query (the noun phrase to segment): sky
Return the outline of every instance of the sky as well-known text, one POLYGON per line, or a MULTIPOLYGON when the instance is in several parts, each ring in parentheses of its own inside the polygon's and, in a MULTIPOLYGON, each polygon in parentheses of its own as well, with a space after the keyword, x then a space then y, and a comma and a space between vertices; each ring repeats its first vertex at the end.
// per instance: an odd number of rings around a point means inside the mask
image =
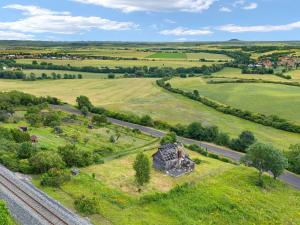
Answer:
POLYGON ((238 39, 248 41, 277 41, 300 40, 300 17, 299 13, 300 5, 300 0, 0 0, 0 40, 33 40, 56 41, 139 41, 158 42, 191 41, 224 41, 232 39, 238 39))

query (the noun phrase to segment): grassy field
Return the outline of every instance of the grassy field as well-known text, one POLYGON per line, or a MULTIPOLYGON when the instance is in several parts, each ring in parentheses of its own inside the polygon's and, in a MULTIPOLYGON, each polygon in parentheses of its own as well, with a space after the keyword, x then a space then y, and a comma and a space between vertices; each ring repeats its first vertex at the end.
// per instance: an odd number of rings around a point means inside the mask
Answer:
MULTIPOLYGON (((69 74, 74 75, 81 74, 84 80, 85 79, 100 79, 107 78, 108 74, 98 73, 81 72, 75 71, 54 70, 39 70, 31 69, 27 69, 22 71, 27 75, 31 75, 29 74, 33 73, 38 77, 40 77, 43 72, 49 76, 53 73, 65 75, 63 74, 69 74)), ((116 76, 121 76, 121 74, 116 74, 116 76)))
POLYGON ((214 77, 224 77, 234 79, 232 78, 245 79, 258 79, 276 81, 289 81, 285 79, 274 75, 270 75, 252 74, 243 74, 241 73, 241 69, 235 68, 224 68, 224 69, 220 71, 213 74, 214 77))
MULTIPOLYGON (((299 192, 267 177, 264 178, 268 188, 262 189, 256 186, 257 174, 254 170, 241 166, 235 166, 211 159, 195 156, 203 160, 194 173, 178 178, 172 178, 152 169, 151 174, 152 178, 149 185, 140 194, 134 185, 132 163, 135 156, 131 155, 123 158, 107 162, 103 165, 85 168, 82 172, 60 188, 40 187, 39 178, 35 178, 34 183, 40 188, 70 208, 74 210, 74 199, 83 195, 96 198, 97 214, 88 216, 94 224, 114 224, 143 225, 141 224, 156 225, 207 224, 207 220, 211 224, 288 224, 295 225, 300 223, 299 209, 300 205, 300 196, 299 192), (95 179, 92 178, 92 173, 96 173, 95 179), (184 183, 190 184, 175 188, 184 183)), ((151 155, 152 151, 146 154, 151 155)))
POLYGON ((287 72, 287 75, 291 75, 292 79, 295 81, 300 82, 300 70, 295 70, 287 72))
MULTIPOLYGON (((43 62, 52 63, 56 65, 66 65, 71 64, 69 65, 80 67, 84 66, 107 67, 115 67, 119 66, 124 67, 142 66, 171 67, 175 68, 182 67, 199 67, 203 65, 210 65, 214 63, 210 62, 202 62, 182 60, 166 60, 168 59, 162 60, 155 59, 151 60, 150 59, 136 60, 58 60, 43 59, 39 60, 36 61, 40 62, 43 62)), ((31 64, 33 60, 31 59, 20 59, 16 61, 19 63, 31 64)))
POLYGON ((157 52, 151 55, 147 56, 147 58, 160 58, 165 59, 163 58, 176 59, 186 59, 187 57, 188 56, 184 53, 177 52, 175 53, 159 52, 157 52))
POLYGON ((224 114, 204 105, 181 96, 167 92, 156 86, 155 79, 118 79, 114 80, 102 79, 86 79, 81 80, 73 80, 39 81, 30 82, 7 80, 0 80, 0 91, 18 90, 40 96, 44 96, 48 95, 57 97, 68 103, 75 104, 75 98, 80 95, 87 95, 95 105, 104 107, 111 110, 127 112, 132 112, 141 115, 149 114, 154 118, 174 124, 180 123, 187 124, 194 121, 198 121, 208 125, 217 125, 223 131, 227 132, 234 138, 244 130, 248 130, 253 131, 257 138, 261 141, 273 144, 281 148, 287 149, 290 144, 295 144, 300 142, 300 135, 287 132, 264 126, 232 116, 224 114))
POLYGON ((231 60, 231 58, 225 55, 220 54, 206 53, 187 53, 187 58, 190 59, 195 59, 200 60, 198 59, 214 60, 231 60))
POLYGON ((96 149, 109 149, 111 152, 111 154, 117 154, 121 152, 128 151, 154 144, 156 140, 149 136, 132 132, 132 130, 124 128, 119 126, 111 125, 107 125, 93 129, 88 129, 86 125, 90 122, 86 119, 76 120, 78 121, 69 122, 65 122, 60 126, 63 131, 63 135, 58 135, 54 133, 52 128, 48 127, 32 127, 28 125, 25 121, 21 121, 17 123, 10 123, 0 124, 0 126, 10 128, 17 128, 25 125, 30 127, 29 132, 32 135, 37 135, 39 142, 37 145, 39 147, 44 147, 50 149, 56 149, 57 147, 72 143, 72 140, 76 140, 76 145, 80 148, 88 151, 92 151, 96 149), (109 138, 114 137, 120 136, 116 143, 112 143, 109 138))
POLYGON ((198 90, 200 94, 228 105, 238 108, 268 115, 275 115, 300 124, 299 109, 300 111, 300 88, 286 85, 254 83, 245 83, 241 84, 237 83, 217 84, 206 84, 202 78, 190 78, 186 79, 174 78, 170 82, 173 87, 189 91, 198 90))

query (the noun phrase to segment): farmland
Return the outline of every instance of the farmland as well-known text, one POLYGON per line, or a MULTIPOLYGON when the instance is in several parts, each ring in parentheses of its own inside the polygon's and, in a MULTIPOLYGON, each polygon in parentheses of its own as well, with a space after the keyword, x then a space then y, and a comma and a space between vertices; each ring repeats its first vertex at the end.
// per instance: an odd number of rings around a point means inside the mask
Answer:
POLYGON ((295 144, 299 142, 300 135, 278 130, 270 127, 267 127, 232 116, 218 112, 211 108, 178 95, 169 93, 157 87, 155 83, 155 79, 143 79, 131 78, 129 79, 118 79, 114 80, 100 79, 67 80, 23 82, 25 81, 14 81, 0 80, 0 89, 6 91, 15 89, 36 95, 43 96, 49 95, 57 97, 71 104, 75 104, 75 98, 80 95, 85 95, 89 97, 94 105, 101 106, 114 111, 131 112, 141 115, 151 114, 153 118, 168 122, 172 124, 179 124, 177 123, 187 124, 196 121, 202 122, 206 125, 216 125, 223 131, 227 132, 234 138, 244 130, 251 130, 260 141, 271 143, 283 149, 287 150, 290 144, 295 144), (170 108, 174 110, 170 114, 170 108), (284 143, 282 139, 286 140, 284 143))
POLYGON ((156 53, 155 53, 151 55, 147 56, 147 58, 163 58, 178 59, 186 59, 187 57, 185 53, 166 53, 158 52, 156 53))
MULTIPOLYGON (((182 60, 172 60, 168 59, 162 60, 152 60, 148 59, 138 60, 69 60, 47 59, 42 59, 40 60, 36 60, 39 62, 43 62, 52 63, 56 65, 66 65, 70 64, 72 66, 76 66, 80 67, 84 66, 105 67, 115 67, 119 66, 124 67, 142 66, 169 67, 177 68, 180 67, 199 67, 203 65, 211 65, 214 63, 210 62, 202 62, 182 60)), ((31 64, 33 60, 31 59, 21 59, 16 61, 19 63, 30 64, 31 64)), ((216 64, 219 62, 213 62, 216 64)))
POLYGON ((300 119, 298 113, 300 109, 300 91, 299 87, 285 85, 245 83, 241 84, 234 83, 230 84, 206 84, 203 79, 199 78, 178 79, 180 78, 171 80, 171 84, 176 88, 184 89, 189 91, 198 90, 200 94, 228 105, 239 108, 268 115, 277 115, 283 118, 296 122, 300 125, 300 119), (222 90, 222 94, 220 94, 220 90, 222 90))
MULTIPOLYGON (((265 126, 236 114, 231 115, 195 100, 200 95, 235 108, 282 118, 294 124, 300 125, 299 111, 300 105, 299 68, 284 66, 272 67, 272 71, 257 60, 262 56, 282 51, 267 48, 274 43, 248 43, 244 45, 239 42, 211 43, 55 43, 49 42, 44 48, 42 42, 32 42, 32 46, 2 46, 0 66, 1 73, 0 92, 17 90, 21 92, 1 93, 0 130, 6 137, 0 137, 0 162, 11 170, 27 174, 34 185, 70 209, 87 218, 95 225, 141 225, 248 224, 300 224, 300 192, 282 181, 298 186, 298 175, 285 172, 275 180, 267 172, 275 176, 274 171, 270 169, 262 172, 262 184, 258 178, 258 172, 249 161, 230 161, 234 159, 239 160, 258 141, 277 152, 283 161, 274 164, 280 172, 285 169, 298 174, 296 151, 289 147, 300 143, 300 134, 295 130, 285 131, 279 127, 265 126), (197 146, 185 146, 176 153, 176 167, 181 167, 180 154, 186 152, 195 163, 195 169, 191 172, 176 178, 154 168, 152 157, 162 143, 176 143, 176 135, 197 140, 197 146), (136 161, 141 152, 149 161, 150 181, 142 185, 138 183, 136 161), (135 124, 171 132, 160 139, 140 132, 135 124), (191 92, 186 96, 160 85, 160 81, 172 87, 191 92), (286 163, 286 158, 291 162, 280 170, 279 166, 286 163), (130 130, 124 121, 133 123, 130 130), (80 75, 69 78, 63 74, 80 75), (76 109, 62 104, 72 104, 76 109), (100 67, 115 68, 99 70, 100 67), (32 140, 33 136, 37 138, 37 143, 32 140), (33 64, 26 67, 19 64, 33 64), (51 96, 47 98, 37 98, 40 96, 51 96), (54 67, 62 64, 66 67, 54 67), (168 135, 175 138, 170 141, 168 135), (230 159, 224 157, 224 151, 230 159)), ((265 154, 268 160, 273 160, 274 154, 265 154)), ((278 43, 277 48, 285 44, 278 43)), ((142 170, 147 170, 145 163, 142 170)))

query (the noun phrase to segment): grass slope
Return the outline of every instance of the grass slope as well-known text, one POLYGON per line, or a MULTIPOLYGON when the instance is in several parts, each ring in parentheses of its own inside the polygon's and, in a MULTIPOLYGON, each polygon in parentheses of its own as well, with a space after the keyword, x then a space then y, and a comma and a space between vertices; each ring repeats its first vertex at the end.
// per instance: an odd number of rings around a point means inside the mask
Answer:
POLYGON ((239 84, 241 83, 218 84, 206 84, 202 78, 190 78, 186 79, 174 78, 170 82, 173 87, 189 91, 198 90, 200 94, 228 105, 238 108, 268 115, 275 115, 300 124, 299 109, 300 111, 300 88, 286 85, 254 83, 247 83, 239 84))
POLYGON ((199 167, 195 173, 177 179, 171 178, 156 171, 152 171, 153 179, 149 185, 142 193, 138 193, 135 186, 135 190, 127 189, 132 183, 133 170, 130 165, 134 157, 130 157, 109 162, 96 170, 92 168, 85 169, 80 175, 73 177, 71 181, 64 185, 60 189, 40 187, 38 177, 34 181, 36 185, 67 206, 74 209, 73 200, 82 195, 97 198, 98 214, 89 216, 94 224, 117 224, 140 225, 145 224, 154 225, 209 224, 295 224, 299 224, 300 220, 299 211, 300 203, 300 193, 266 176, 267 189, 261 189, 256 186, 257 174, 254 170, 241 166, 226 165, 213 159, 206 159, 199 167), (184 183, 185 181, 191 184, 177 189, 174 185, 184 183), (91 172, 97 171, 96 179, 92 179, 91 172), (160 190, 164 192, 155 194, 154 190, 160 190), (103 174, 111 168, 113 172, 103 174), (174 188, 169 191, 170 187, 174 188), (218 171, 218 167, 222 169, 218 171))
POLYGON ((23 81, 0 80, 0 91, 18 90, 40 96, 48 95, 57 97, 71 104, 75 104, 75 98, 80 95, 85 95, 90 98, 93 104, 117 111, 132 112, 141 115, 149 114, 154 118, 174 124, 180 123, 185 124, 195 121, 199 121, 205 124, 212 124, 216 125, 223 131, 227 132, 232 136, 237 136, 242 130, 249 130, 254 132, 257 138, 261 141, 274 144, 279 147, 287 149, 289 145, 299 143, 300 135, 278 130, 273 128, 260 125, 232 116, 223 114, 211 108, 199 103, 178 95, 170 93, 156 86, 155 79, 118 79, 114 80, 100 79, 66 80, 25 82, 23 81))

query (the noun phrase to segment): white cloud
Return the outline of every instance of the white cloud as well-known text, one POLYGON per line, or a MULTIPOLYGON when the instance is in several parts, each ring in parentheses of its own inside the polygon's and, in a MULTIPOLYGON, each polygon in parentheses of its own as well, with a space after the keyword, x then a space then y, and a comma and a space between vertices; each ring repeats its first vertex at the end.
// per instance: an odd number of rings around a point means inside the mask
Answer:
POLYGON ((212 34, 212 31, 211 31, 207 29, 191 29, 180 27, 178 27, 174 29, 164 30, 160 31, 159 33, 163 35, 167 35, 182 36, 192 36, 207 35, 212 34))
POLYGON ((250 3, 247 5, 243 7, 243 9, 248 10, 252 10, 257 8, 258 6, 258 4, 254 2, 253 2, 251 3, 250 3))
POLYGON ((33 40, 34 38, 34 36, 32 35, 20 33, 17 32, 3 31, 0 30, 0 40, 33 40))
POLYGON ((104 7, 122 10, 123 12, 146 11, 181 11, 196 12, 200 12, 209 8, 216 0, 159 0, 71 0, 74 1, 79 2, 87 4, 91 4, 98 5, 104 7))
POLYGON ((230 24, 218 28, 218 30, 234 33, 253 32, 264 32, 283 31, 288 31, 296 29, 300 29, 300 21, 297 22, 284 25, 267 25, 249 26, 241 26, 230 24))
POLYGON ((171 24, 175 24, 176 22, 170 19, 164 19, 164 22, 167 23, 171 24))
POLYGON ((220 8, 219 11, 224 12, 232 12, 232 10, 230 8, 226 7, 224 7, 224 6, 220 8))
POLYGON ((29 15, 33 16, 38 15, 68 15, 71 13, 67 12, 59 12, 53 11, 46 9, 31 5, 24 5, 16 4, 13 4, 5 6, 2 8, 9 9, 14 9, 19 10, 24 12, 24 15, 29 15))
POLYGON ((69 34, 79 33, 93 29, 108 30, 123 30, 134 29, 138 26, 131 22, 120 22, 107 19, 99 17, 92 17, 73 16, 68 12, 58 12, 52 11, 35 6, 13 5, 9 5, 4 7, 5 8, 20 10, 24 12, 25 17, 26 18, 11 22, 0 22, 0 29, 13 31, 33 33, 46 33, 69 34))

